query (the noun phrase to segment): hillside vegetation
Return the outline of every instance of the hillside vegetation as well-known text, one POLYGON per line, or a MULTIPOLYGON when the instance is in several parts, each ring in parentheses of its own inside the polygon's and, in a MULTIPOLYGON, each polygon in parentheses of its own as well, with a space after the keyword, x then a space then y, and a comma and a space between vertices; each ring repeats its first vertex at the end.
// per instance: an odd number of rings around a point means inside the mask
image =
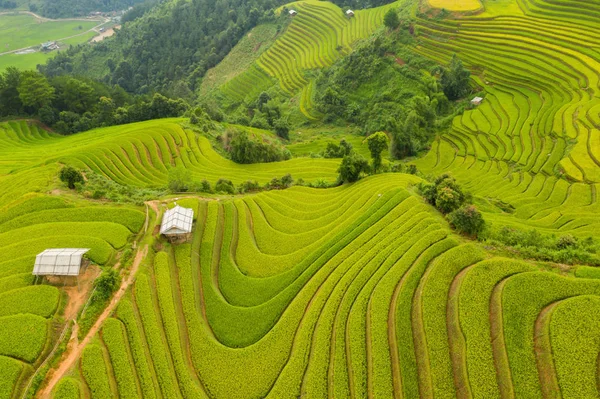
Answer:
POLYGON ((289 95, 294 95, 301 91, 299 107, 307 117, 314 119, 311 113, 314 84, 307 74, 308 71, 330 66, 341 57, 351 51, 351 45, 358 40, 369 37, 375 30, 383 25, 383 17, 386 11, 394 7, 398 7, 398 2, 379 7, 355 11, 355 16, 351 18, 345 15, 345 10, 331 3, 310 0, 291 3, 279 10, 283 17, 290 18, 286 12, 294 8, 299 14, 292 18, 284 33, 256 60, 256 64, 224 85, 221 91, 233 101, 251 101, 273 84, 268 77, 276 79, 283 91, 289 95))
MULTIPOLYGON (((102 102, 93 101, 98 128, 63 136, 31 120, 0 122, 0 313, 0 398, 20 398, 30 378, 55 345, 67 321, 63 319, 66 296, 59 285, 37 283, 30 274, 35 254, 51 245, 91 247, 89 257, 107 271, 119 260, 124 284, 96 332, 82 316, 68 352, 48 376, 43 368, 32 389, 54 398, 479 398, 599 398, 600 224, 600 3, 581 0, 499 0, 476 3, 434 0, 404 1, 357 11, 353 19, 334 3, 307 0, 288 4, 262 1, 251 7, 236 0, 210 3, 196 0, 163 4, 133 22, 113 44, 71 51, 61 67, 73 61, 75 71, 102 78, 107 85, 127 81, 130 91, 142 93, 158 88, 189 93, 198 88, 187 79, 200 77, 233 49, 200 86, 200 102, 180 110, 185 116, 104 127, 102 102), (174 242, 158 234, 162 214, 177 204, 194 210, 193 230, 188 239, 174 242), (476 230, 461 229, 454 209, 482 218, 476 230), (56 176, 70 166, 83 173, 70 190, 56 176), (143 37, 164 28, 154 39, 170 47, 149 55, 143 37), (114 68, 84 71, 83 55, 93 61, 113 59, 114 68), (231 123, 233 118, 275 129, 275 133, 231 123), (184 176, 193 184, 186 194, 172 182, 184 176), (170 51, 170 62, 151 63, 170 51), (218 181, 232 190, 209 189, 218 181), (476 94, 484 97, 480 105, 469 103, 476 94), (299 12, 293 19, 285 13, 292 8, 299 12), (297 122, 293 109, 305 113, 297 122), (290 158, 279 162, 245 163, 290 158)), ((148 103, 132 99, 130 107, 158 113, 168 101, 158 94, 148 103)), ((15 85, 3 84, 0 88, 20 97, 15 85)))

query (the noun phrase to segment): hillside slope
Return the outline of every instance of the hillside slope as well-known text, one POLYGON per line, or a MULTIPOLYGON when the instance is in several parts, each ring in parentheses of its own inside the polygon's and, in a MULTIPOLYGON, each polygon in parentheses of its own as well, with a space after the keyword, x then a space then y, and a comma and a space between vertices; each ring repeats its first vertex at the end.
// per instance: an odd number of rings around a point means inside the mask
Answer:
POLYGON ((578 1, 563 1, 559 7, 549 1, 517 1, 523 10, 487 3, 488 10, 479 17, 466 17, 459 20, 436 21, 425 19, 419 20, 419 44, 414 50, 443 63, 457 52, 475 73, 474 81, 485 90, 486 96, 482 105, 455 119, 451 131, 440 136, 426 157, 416 162, 420 169, 430 173, 450 172, 474 194, 493 201, 501 201, 515 208, 513 215, 500 211, 488 216, 489 220, 501 225, 520 224, 545 230, 556 230, 582 236, 598 233, 600 203, 597 196, 600 180, 600 78, 600 53, 594 49, 599 43, 600 25, 588 22, 587 14, 600 11, 600 5, 588 4, 585 10, 577 7, 578 1), (582 23, 576 24, 573 19, 581 17, 582 23))
POLYGON ((280 9, 279 12, 293 9, 299 13, 291 20, 285 31, 269 48, 257 58, 255 64, 223 85, 221 90, 231 101, 252 101, 261 93, 273 85, 272 79, 276 80, 282 90, 290 96, 294 96, 300 92, 299 109, 310 119, 314 119, 311 105, 314 86, 314 82, 309 75, 310 71, 330 66, 341 57, 351 52, 352 45, 359 40, 367 38, 376 30, 383 26, 383 16, 389 9, 398 7, 402 2, 395 2, 379 7, 355 11, 354 17, 345 16, 345 11, 333 3, 313 0, 286 3, 285 9, 280 9))

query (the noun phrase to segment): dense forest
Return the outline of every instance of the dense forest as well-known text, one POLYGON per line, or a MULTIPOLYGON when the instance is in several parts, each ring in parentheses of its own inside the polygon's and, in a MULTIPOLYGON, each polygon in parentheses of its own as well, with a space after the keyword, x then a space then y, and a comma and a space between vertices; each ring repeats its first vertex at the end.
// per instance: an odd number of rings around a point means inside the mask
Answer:
POLYGON ((177 97, 190 97, 198 81, 208 69, 220 62, 242 36, 259 22, 273 18, 273 9, 284 2, 280 0, 260 0, 249 2, 245 0, 200 0, 182 1, 163 3, 141 17, 124 25, 115 37, 92 46, 81 46, 73 48, 47 63, 42 70, 50 76, 72 73, 98 79, 108 84, 118 84, 128 92, 141 94, 156 91, 172 94, 177 97))
POLYGON ((37 117, 44 124, 64 134, 69 134, 87 130, 97 127, 182 115, 189 109, 189 105, 181 99, 171 99, 157 93, 150 95, 130 95, 117 85, 110 86, 85 78, 79 78, 68 76, 47 77, 39 72, 31 71, 20 71, 13 66, 0 75, 0 117, 37 117))
POLYGON ((124 10, 139 3, 141 3, 145 0, 44 0, 41 7, 33 6, 32 11, 38 12, 44 16, 50 18, 64 18, 87 15, 91 12, 99 11, 106 12, 124 10))

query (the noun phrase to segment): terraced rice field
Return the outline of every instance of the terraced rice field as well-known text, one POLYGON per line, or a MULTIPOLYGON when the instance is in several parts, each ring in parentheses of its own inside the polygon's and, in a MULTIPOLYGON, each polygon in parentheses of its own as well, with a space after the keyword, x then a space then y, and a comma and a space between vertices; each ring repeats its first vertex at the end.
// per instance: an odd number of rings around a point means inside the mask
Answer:
POLYGON ((483 6, 480 0, 427 0, 427 4, 433 8, 444 9, 455 12, 475 12, 483 9, 483 6))
POLYGON ((492 200, 500 200, 514 206, 515 214, 505 214, 490 205, 488 219, 499 224, 530 226, 549 231, 569 232, 578 236, 596 235, 600 227, 598 192, 600 180, 600 51, 600 25, 589 18, 600 11, 598 2, 522 0, 517 2, 523 11, 518 12, 504 5, 487 4, 488 10, 480 16, 441 21, 419 20, 420 34, 416 51, 441 62, 447 62, 453 53, 457 53, 473 71, 475 83, 485 90, 485 99, 482 105, 455 119, 451 130, 436 141, 428 155, 417 163, 421 170, 433 173, 450 172, 474 194, 492 200))
POLYGON ((384 6, 356 11, 353 18, 345 17, 345 11, 331 2, 309 0, 287 4, 286 8, 296 10, 299 14, 293 18, 286 30, 258 59, 252 67, 227 83, 222 89, 230 98, 241 101, 251 94, 254 98, 263 90, 273 85, 270 79, 275 78, 283 90, 292 96, 300 92, 300 110, 311 119, 318 118, 312 110, 313 85, 311 79, 305 76, 306 71, 330 66, 338 59, 351 51, 352 44, 361 39, 367 38, 377 29, 383 26, 383 16, 388 9, 399 6, 400 2, 392 3, 384 6))
MULTIPOLYGON (((0 158, 0 184, 2 188, 0 196, 0 250, 2 254, 0 261, 0 398, 16 397, 33 372, 52 349, 62 326, 60 318, 66 299, 55 285, 39 284, 31 274, 36 255, 47 248, 62 247, 78 247, 91 248, 88 254, 92 262, 101 265, 108 263, 117 251, 126 245, 131 236, 139 231, 144 221, 144 213, 136 209, 116 206, 103 206, 35 192, 43 188, 57 168, 41 167, 21 173, 14 172, 22 165, 8 160, 12 150, 18 150, 17 146, 10 147, 4 134, 0 158)), ((48 133, 22 122, 11 124, 19 127, 18 134, 28 144, 48 140, 48 133)))
MULTIPOLYGON (((49 133, 33 125, 29 126, 24 122, 11 122, 0 125, 0 184, 17 185, 13 182, 24 180, 24 176, 35 175, 27 178, 29 185, 18 185, 21 193, 34 192, 38 184, 46 188, 49 179, 54 178, 57 170, 57 163, 67 164, 83 169, 90 169, 120 183, 141 187, 166 187, 168 168, 181 165, 190 170, 195 180, 207 179, 212 185, 220 178, 227 178, 238 184, 251 179, 263 183, 290 172, 295 179, 303 178, 307 182, 323 179, 335 181, 339 160, 300 158, 263 165, 240 165, 224 158, 214 151, 208 139, 182 127, 179 120, 172 119, 139 123, 100 129, 66 137, 49 133)), ((0 203, 13 195, 9 192, 0 192, 0 203)))
MULTIPOLYGON (((313 397, 474 397, 478 398, 541 397, 553 389, 574 395, 598 394, 595 382, 598 336, 595 328, 581 337, 581 326, 595 323, 600 280, 560 276, 523 261, 491 257, 475 245, 465 244, 451 234, 442 218, 406 189, 419 178, 396 174, 371 177, 353 185, 324 190, 300 187, 224 201, 186 200, 196 211, 194 236, 188 244, 164 245, 161 250, 148 256, 135 284, 92 345, 87 348, 76 372, 82 390, 93 398, 111 397, 263 397, 280 398, 313 397), (568 356, 574 340, 578 358, 568 356)), ((72 375, 63 383, 72 386, 72 375)))

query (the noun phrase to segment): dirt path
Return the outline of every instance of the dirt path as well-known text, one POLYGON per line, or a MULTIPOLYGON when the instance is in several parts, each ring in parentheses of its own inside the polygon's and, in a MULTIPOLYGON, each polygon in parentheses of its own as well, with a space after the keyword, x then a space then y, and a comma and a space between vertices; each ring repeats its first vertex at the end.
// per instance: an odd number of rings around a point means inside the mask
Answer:
POLYGON ((39 398, 49 398, 53 388, 63 376, 67 373, 80 357, 83 350, 86 346, 93 338, 99 330, 104 322, 112 313, 130 285, 134 282, 136 273, 142 261, 147 254, 148 246, 146 245, 143 249, 139 249, 136 255, 128 277, 122 282, 120 287, 108 305, 82 341, 68 348, 63 357, 56 368, 48 374, 50 375, 44 388, 40 390, 37 396, 39 398))
POLYGON ((63 287, 65 291, 69 298, 69 299, 64 312, 64 316, 65 320, 74 320, 81 309, 85 304, 88 298, 88 294, 92 291, 94 280, 98 277, 101 272, 100 268, 96 266, 89 266, 80 278, 79 285, 63 287))
POLYGON ((108 29, 103 32, 100 33, 96 36, 94 37, 89 41, 94 42, 99 42, 115 34, 115 29, 117 29, 121 28, 121 25, 117 25, 112 28, 108 29))

